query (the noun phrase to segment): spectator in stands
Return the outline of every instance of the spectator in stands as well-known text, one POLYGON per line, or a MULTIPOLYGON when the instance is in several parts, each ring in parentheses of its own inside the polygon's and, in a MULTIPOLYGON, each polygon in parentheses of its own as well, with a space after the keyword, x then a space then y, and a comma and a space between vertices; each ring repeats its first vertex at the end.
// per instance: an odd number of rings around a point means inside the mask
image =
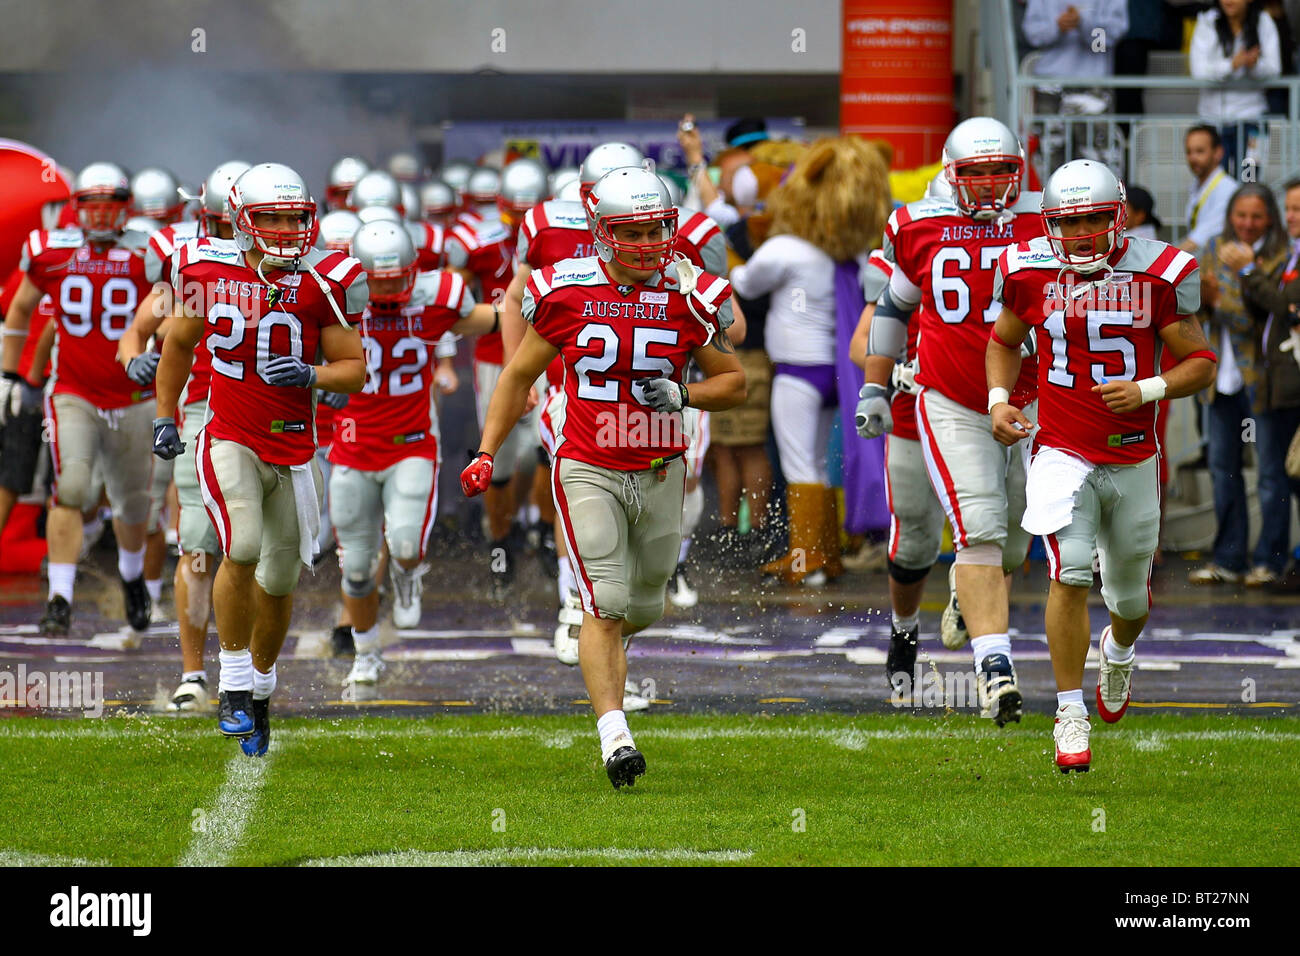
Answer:
POLYGON ((1130 186, 1127 190, 1127 220, 1125 228, 1125 235, 1154 239, 1158 239, 1157 230, 1162 227, 1162 222, 1154 215, 1154 199, 1149 191, 1139 186, 1130 186))
MULTIPOLYGON (((1033 75, 1049 77, 1077 77, 1083 85, 1089 78, 1110 76, 1113 72, 1115 48, 1128 29, 1127 0, 1081 0, 1078 6, 1070 0, 1028 0, 1022 25, 1025 38, 1039 55, 1033 67, 1033 75)), ((1107 111, 1110 97, 1104 92, 1086 93, 1075 91, 1064 95, 1060 87, 1042 87, 1036 93, 1036 111, 1041 114, 1068 113, 1100 114, 1107 111)), ((1101 142, 1084 143, 1085 128, 1083 124, 1072 124, 1070 133, 1073 144, 1067 157, 1063 135, 1049 136, 1046 151, 1051 169, 1067 159, 1081 158, 1089 148, 1105 150, 1108 145, 1109 123, 1099 127, 1106 136, 1101 142)), ((1099 153, 1094 153, 1094 159, 1110 160, 1099 153)))
MULTIPOLYGON (((1189 69, 1192 76, 1218 84, 1228 80, 1254 79, 1263 81, 1281 74, 1279 35, 1273 19, 1263 13, 1262 5, 1254 0, 1218 0, 1215 7, 1202 13, 1197 19, 1189 52, 1189 69)), ((1256 167, 1251 182, 1258 179, 1259 152, 1256 144, 1261 120, 1269 109, 1264 91, 1259 89, 1231 90, 1207 86, 1199 95, 1198 112, 1201 119, 1221 125, 1227 171, 1247 178, 1242 165, 1248 158, 1256 167)))
MULTIPOLYGON (((1148 73, 1148 54, 1162 39, 1165 27, 1165 9, 1163 0, 1127 0, 1127 29, 1123 38, 1114 44, 1114 74, 1122 76, 1142 76, 1148 73)), ((1115 112, 1121 114, 1142 114, 1144 110, 1141 88, 1127 88, 1115 90, 1115 112)))
POLYGON ((1246 585, 1261 586, 1277 583, 1286 570, 1290 555, 1290 520, 1293 494, 1300 500, 1300 481, 1288 478, 1284 465, 1289 444, 1300 426, 1300 367, 1291 354, 1280 349, 1290 338, 1292 326, 1300 323, 1300 317, 1291 310, 1300 304, 1300 178, 1293 178, 1284 185, 1284 224, 1290 240, 1289 256, 1270 271, 1252 261, 1240 269, 1242 290, 1246 304, 1252 310, 1260 345, 1254 406, 1256 425, 1256 455, 1259 469, 1258 492, 1262 521, 1259 541, 1255 551, 1255 566, 1245 580, 1246 585))
MULTIPOLYGON (((1188 574, 1193 584, 1240 583, 1246 570, 1248 538, 1247 498, 1242 471, 1244 442, 1256 438, 1250 423, 1259 363, 1259 336, 1253 316, 1243 299, 1241 279, 1255 271, 1279 274, 1289 252, 1289 241, 1271 190, 1262 184, 1248 183, 1238 188, 1229 201, 1227 221, 1221 235, 1212 239, 1200 259, 1202 290, 1202 314, 1207 336, 1219 355, 1216 383, 1210 392, 1208 459, 1212 479, 1217 527, 1212 562, 1188 574)), ((1262 535, 1254 556, 1255 566, 1268 565, 1270 541, 1262 535)))
POLYGON ((688 166, 688 181, 699 193, 701 209, 725 230, 752 211, 758 199, 759 183, 750 165, 750 148, 768 139, 766 124, 762 118, 748 118, 739 120, 727 128, 724 135, 728 148, 715 159, 721 173, 717 187, 709 177, 703 155, 702 142, 692 116, 688 113, 679 125, 678 139, 688 166))
MULTIPOLYGON (((1285 3, 1280 0, 1264 0, 1263 8, 1273 20, 1279 37, 1281 76, 1295 76, 1295 40, 1285 3)), ((1267 113, 1284 116, 1289 114, 1289 92, 1284 87, 1266 90, 1267 113)))
POLYGON ((1185 136, 1185 153, 1188 166, 1194 178, 1187 205, 1186 217, 1189 231, 1179 247, 1198 255, 1213 237, 1222 233, 1228 205, 1237 185, 1222 168, 1224 150, 1219 132, 1215 127, 1203 123, 1189 129, 1185 136))

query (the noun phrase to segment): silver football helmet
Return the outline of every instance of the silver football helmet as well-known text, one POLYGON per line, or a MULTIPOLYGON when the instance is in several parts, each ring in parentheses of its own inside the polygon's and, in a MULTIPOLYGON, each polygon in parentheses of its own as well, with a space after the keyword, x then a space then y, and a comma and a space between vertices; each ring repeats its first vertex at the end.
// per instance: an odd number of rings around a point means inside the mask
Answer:
POLYGON ((540 162, 530 158, 520 158, 507 165, 501 173, 500 188, 501 203, 504 208, 522 214, 547 198, 549 189, 548 178, 545 168, 540 162))
POLYGON ((392 155, 388 160, 387 167, 390 174, 400 182, 413 184, 420 181, 424 174, 424 166, 420 159, 414 154, 409 152, 399 152, 392 155))
POLYGON ((598 180, 614 169, 634 166, 639 168, 645 159, 640 150, 628 144, 619 142, 608 142, 599 145, 591 150, 581 164, 579 176, 584 201, 587 193, 598 180))
POLYGON ((382 170, 371 170, 358 179, 353 188, 349 197, 348 207, 356 211, 371 206, 384 206, 402 211, 402 196, 400 186, 394 177, 382 170))
POLYGON ((357 214, 347 210, 335 210, 322 217, 319 222, 319 233, 316 243, 317 248, 324 250, 338 250, 350 253, 352 239, 362 223, 357 214))
POLYGON ((408 221, 417 222, 421 220, 423 216, 422 205, 418 190, 411 182, 399 181, 403 208, 405 217, 408 221))
POLYGON ((349 195, 356 182, 371 169, 369 165, 364 159, 353 156, 346 156, 337 160, 330 168, 327 179, 326 204, 329 209, 340 209, 346 207, 349 195))
POLYGON ((179 220, 184 210, 184 201, 179 190, 179 182, 172 173, 157 167, 149 167, 138 172, 131 180, 133 214, 158 220, 165 225, 179 220))
POLYGON ((262 163, 248 168, 233 184, 227 200, 228 212, 235 242, 244 251, 256 249, 262 253, 268 265, 291 265, 311 248, 317 236, 317 207, 303 178, 288 166, 276 163, 262 163), (259 213, 295 213, 297 220, 297 229, 279 230, 257 225, 255 218, 259 213))
POLYGON ((1046 237, 1054 255, 1063 265, 1081 273, 1090 273, 1104 268, 1107 258, 1121 241, 1127 217, 1127 199, 1124 187, 1116 175, 1105 165, 1092 160, 1078 159, 1066 163, 1053 172, 1043 188, 1042 213, 1046 237), (1079 216, 1103 212, 1110 218, 1105 229, 1064 235, 1063 217, 1079 216), (1067 242, 1084 246, 1072 253, 1067 250, 1067 242))
POLYGON ((583 199, 581 184, 579 180, 574 178, 561 186, 556 192, 554 198, 561 201, 581 203, 583 199))
POLYGON ((937 199, 951 202, 954 198, 953 190, 946 178, 945 172, 942 170, 933 177, 927 187, 925 194, 926 198, 937 199))
POLYGON ((456 191, 458 200, 463 192, 470 176, 475 168, 473 164, 464 160, 455 160, 444 165, 439 173, 438 178, 449 185, 456 191))
POLYGON ((82 169, 74 179, 71 201, 80 226, 90 240, 111 241, 121 234, 128 219, 131 196, 130 182, 125 171, 116 164, 108 162, 94 162, 82 169))
POLYGON ((381 221, 399 223, 404 221, 404 217, 394 208, 387 206, 368 206, 357 210, 356 215, 362 224, 381 221))
POLYGON ((475 168, 467 179, 462 192, 466 202, 478 205, 493 204, 501 193, 502 181, 501 172, 493 167, 481 166, 475 168))
POLYGON ((251 164, 240 160, 232 160, 221 164, 212 171, 200 188, 200 223, 206 235, 218 235, 217 228, 218 224, 230 225, 225 201, 235 181, 246 171, 251 168, 251 164))
POLYGON ((964 213, 979 218, 994 218, 1013 205, 1018 197, 1026 163, 1024 151, 1017 136, 1001 122, 990 117, 973 117, 957 125, 950 133, 943 148, 942 159, 945 177, 953 191, 953 200, 964 213), (1009 171, 974 175, 967 171, 972 165, 999 164, 1012 167, 1009 171))
POLYGON ((408 231, 402 223, 378 221, 364 224, 353 237, 352 253, 361 263, 366 272, 369 285, 371 307, 381 311, 398 309, 409 300, 417 275, 417 251, 408 231), (401 280, 400 284, 383 280, 401 280), (385 289, 385 285, 391 285, 392 289, 385 289))
POLYGON ((562 167, 549 174, 548 181, 549 189, 552 196, 557 196, 561 189, 570 182, 580 182, 580 172, 579 167, 569 167, 562 167))
POLYGON ((627 268, 640 271, 657 269, 671 252, 675 241, 678 215, 667 189, 657 175, 638 166, 617 168, 599 179, 586 194, 584 201, 588 225, 593 237, 597 255, 605 262, 615 261, 627 268), (621 240, 613 234, 618 226, 659 221, 662 225, 659 237, 642 242, 621 240))
POLYGON ((419 191, 423 215, 430 218, 445 216, 455 211, 457 200, 456 191, 444 181, 435 179, 424 184, 419 191))

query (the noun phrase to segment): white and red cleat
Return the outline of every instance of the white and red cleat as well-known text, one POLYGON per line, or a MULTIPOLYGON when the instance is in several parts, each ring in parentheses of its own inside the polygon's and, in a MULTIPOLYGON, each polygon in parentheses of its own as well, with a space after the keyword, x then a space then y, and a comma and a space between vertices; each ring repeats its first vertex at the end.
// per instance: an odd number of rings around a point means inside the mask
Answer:
POLYGON ((1065 774, 1071 771, 1086 772, 1090 769, 1091 754, 1089 745, 1090 721, 1082 704, 1068 704, 1058 708, 1056 714, 1054 732, 1056 766, 1065 774))
POLYGON ((1111 633, 1111 626, 1107 625, 1103 631, 1100 645, 1098 681, 1096 699, 1099 716, 1107 723, 1117 723, 1125 714, 1130 703, 1133 659, 1124 664, 1116 664, 1108 659, 1105 652, 1105 641, 1111 633))

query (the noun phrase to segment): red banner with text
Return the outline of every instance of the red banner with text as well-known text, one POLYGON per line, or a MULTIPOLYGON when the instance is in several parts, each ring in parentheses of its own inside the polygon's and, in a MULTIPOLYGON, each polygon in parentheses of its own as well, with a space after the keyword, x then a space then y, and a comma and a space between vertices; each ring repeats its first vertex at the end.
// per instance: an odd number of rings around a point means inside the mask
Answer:
POLYGON ((893 169, 910 169, 938 161, 947 133, 954 124, 952 52, 952 0, 909 0, 903 3, 886 0, 842 0, 843 46, 841 85, 841 132, 890 141, 894 149, 893 169))

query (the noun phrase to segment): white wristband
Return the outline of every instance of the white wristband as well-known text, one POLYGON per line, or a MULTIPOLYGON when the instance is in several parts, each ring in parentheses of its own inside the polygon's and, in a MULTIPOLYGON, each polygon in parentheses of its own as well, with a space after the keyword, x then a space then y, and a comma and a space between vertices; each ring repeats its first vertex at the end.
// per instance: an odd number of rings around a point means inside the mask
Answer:
POLYGON ((998 387, 989 390, 988 395, 988 410, 990 413, 995 405, 1009 402, 1010 394, 1006 388, 998 387))
POLYGON ((1167 382, 1160 376, 1153 376, 1137 382, 1141 394, 1143 404, 1163 399, 1166 392, 1167 382))

